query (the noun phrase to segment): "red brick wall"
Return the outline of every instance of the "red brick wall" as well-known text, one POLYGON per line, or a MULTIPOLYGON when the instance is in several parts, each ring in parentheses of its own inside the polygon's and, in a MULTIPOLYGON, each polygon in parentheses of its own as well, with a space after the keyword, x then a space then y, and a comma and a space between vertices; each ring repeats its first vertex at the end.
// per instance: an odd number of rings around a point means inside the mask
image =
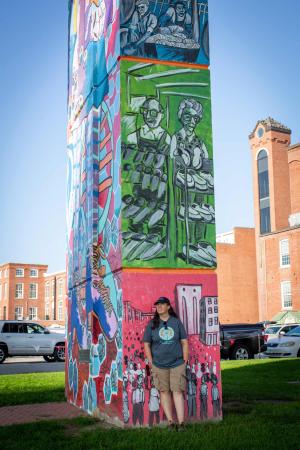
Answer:
POLYGON ((291 212, 292 214, 296 213, 300 213, 300 143, 298 146, 293 148, 289 150, 288 155, 289 170, 290 182, 291 208, 291 212))
POLYGON ((229 244, 217 243, 217 254, 218 266, 217 270, 218 282, 219 308, 220 323, 231 323, 246 322, 253 323, 258 321, 258 310, 257 289, 256 266, 255 237, 255 230, 252 228, 234 228, 235 244, 229 244))

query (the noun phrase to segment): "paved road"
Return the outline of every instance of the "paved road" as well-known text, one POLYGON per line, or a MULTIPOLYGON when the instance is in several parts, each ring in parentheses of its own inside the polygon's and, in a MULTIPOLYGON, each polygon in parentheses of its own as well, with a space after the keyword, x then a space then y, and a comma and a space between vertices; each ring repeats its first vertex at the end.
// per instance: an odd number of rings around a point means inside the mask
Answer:
POLYGON ((19 357, 7 358, 4 363, 0 364, 0 375, 17 374, 27 373, 44 372, 63 372, 65 369, 65 364, 61 362, 48 363, 41 357, 19 357))

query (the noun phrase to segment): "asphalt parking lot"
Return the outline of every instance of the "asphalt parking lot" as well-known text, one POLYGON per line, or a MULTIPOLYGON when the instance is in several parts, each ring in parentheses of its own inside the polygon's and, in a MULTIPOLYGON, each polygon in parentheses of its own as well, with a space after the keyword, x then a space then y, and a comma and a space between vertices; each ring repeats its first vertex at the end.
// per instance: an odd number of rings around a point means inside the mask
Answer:
POLYGON ((44 361, 43 357, 35 356, 37 357, 17 357, 7 358, 4 363, 0 364, 0 375, 19 374, 26 373, 49 372, 63 372, 65 369, 65 363, 61 362, 53 362, 49 363, 44 361))

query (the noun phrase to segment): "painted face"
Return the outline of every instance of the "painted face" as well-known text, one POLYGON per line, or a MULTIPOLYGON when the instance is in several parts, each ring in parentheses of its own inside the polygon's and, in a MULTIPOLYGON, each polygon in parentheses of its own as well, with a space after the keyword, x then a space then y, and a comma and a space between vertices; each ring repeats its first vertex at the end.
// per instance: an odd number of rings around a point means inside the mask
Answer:
POLYGON ((147 107, 141 109, 141 111, 143 115, 145 123, 150 127, 148 128, 156 128, 159 126, 163 116, 161 110, 160 112, 160 107, 159 103, 155 100, 153 100, 148 103, 147 107))
POLYGON ((176 7, 176 12, 177 16, 182 17, 186 16, 185 15, 185 8, 183 4, 177 4, 176 7))
POLYGON ((185 129, 189 131, 189 132, 193 132, 197 124, 200 122, 201 118, 195 109, 190 107, 188 107, 184 109, 184 110, 181 117, 181 121, 185 129))
POLYGON ((137 9, 140 16, 144 16, 147 12, 149 8, 149 5, 147 3, 143 3, 138 5, 137 4, 137 9))

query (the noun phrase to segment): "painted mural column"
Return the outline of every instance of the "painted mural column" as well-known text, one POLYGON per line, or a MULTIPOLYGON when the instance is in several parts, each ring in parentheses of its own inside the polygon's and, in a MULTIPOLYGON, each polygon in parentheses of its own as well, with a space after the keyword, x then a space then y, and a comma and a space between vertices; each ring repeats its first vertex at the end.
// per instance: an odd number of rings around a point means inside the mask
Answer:
POLYGON ((214 188, 211 118, 207 1, 130 0, 70 0, 69 42, 68 207, 68 352, 66 378, 67 400, 91 413, 123 425, 150 426, 163 420, 158 391, 154 386, 142 343, 143 332, 154 311, 153 304, 160 295, 168 297, 187 330, 190 348, 190 359, 186 369, 187 389, 185 396, 187 420, 200 420, 221 417, 221 392, 215 238, 214 188))

